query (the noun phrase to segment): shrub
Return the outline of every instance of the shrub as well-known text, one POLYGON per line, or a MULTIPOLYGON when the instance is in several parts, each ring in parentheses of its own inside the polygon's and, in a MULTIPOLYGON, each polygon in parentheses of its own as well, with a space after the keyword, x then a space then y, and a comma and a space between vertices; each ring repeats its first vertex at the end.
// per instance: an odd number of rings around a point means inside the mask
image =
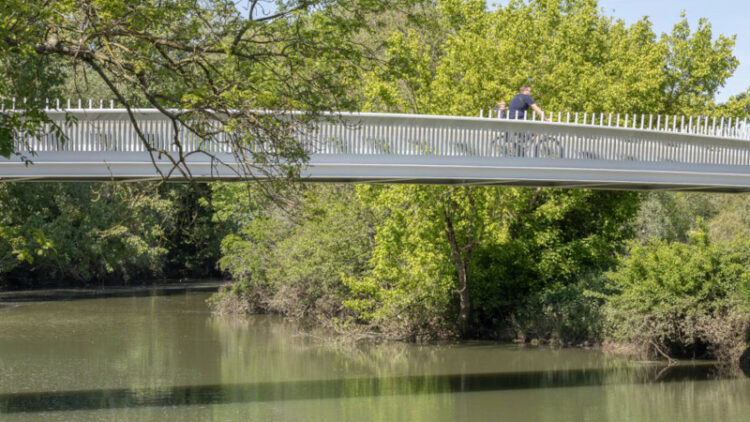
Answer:
POLYGON ((729 243, 710 243, 704 231, 692 232, 689 244, 656 240, 632 247, 629 257, 622 259, 617 269, 607 275, 612 290, 603 309, 606 322, 606 335, 615 341, 635 343, 651 355, 700 357, 711 356, 725 360, 732 360, 741 348, 748 319, 747 291, 750 284, 750 240, 742 239, 729 243))

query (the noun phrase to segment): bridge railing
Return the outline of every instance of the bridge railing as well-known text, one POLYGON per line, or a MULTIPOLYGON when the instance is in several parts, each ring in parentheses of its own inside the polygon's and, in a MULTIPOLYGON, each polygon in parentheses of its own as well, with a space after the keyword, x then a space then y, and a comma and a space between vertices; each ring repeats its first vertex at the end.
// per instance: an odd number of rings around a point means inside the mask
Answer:
MULTIPOLYGON (((605 127, 619 127, 655 131, 678 133, 700 134, 710 136, 725 137, 750 140, 750 126, 747 118, 722 117, 701 115, 663 115, 659 114, 615 113, 575 112, 545 111, 543 116, 553 122, 580 125, 578 124, 605 127)), ((489 109, 486 114, 487 118, 502 120, 504 119, 527 120, 536 121, 541 119, 534 113, 528 111, 521 114, 489 109)), ((485 110, 480 110, 479 117, 485 117, 485 110)))
MULTIPOLYGON (((551 113, 553 121, 523 120, 502 118, 363 113, 336 113, 327 115, 312 128, 299 131, 296 135, 311 156, 342 156, 355 162, 371 156, 403 156, 427 160, 443 157, 478 159, 621 161, 632 163, 665 163, 669 165, 750 166, 750 136, 746 120, 645 116, 624 116, 582 113, 551 113)), ((147 151, 124 109, 93 109, 49 110, 49 117, 59 124, 68 139, 63 143, 52 134, 33 139, 17 140, 17 149, 49 153, 87 153, 91 152, 113 154, 147 151), (66 115, 73 116, 76 122, 70 126, 64 123, 66 115)), ((155 109, 135 109, 136 122, 149 143, 168 152, 178 152, 175 138, 184 152, 203 151, 218 154, 232 154, 231 142, 221 136, 208 140, 178 126, 176 135, 173 123, 155 109)))

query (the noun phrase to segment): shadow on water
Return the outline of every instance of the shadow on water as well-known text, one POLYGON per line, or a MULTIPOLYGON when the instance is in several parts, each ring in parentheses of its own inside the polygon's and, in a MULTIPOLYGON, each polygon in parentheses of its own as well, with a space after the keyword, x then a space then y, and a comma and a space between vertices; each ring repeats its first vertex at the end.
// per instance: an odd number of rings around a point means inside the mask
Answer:
POLYGON ((656 366, 636 368, 592 369, 506 373, 468 374, 458 374, 419 376, 351 378, 324 380, 250 383, 245 384, 181 386, 152 389, 118 389, 100 390, 39 392, 0 394, 0 413, 85 410, 158 406, 171 406, 284 401, 293 400, 310 400, 359 397, 496 391, 628 384, 710 380, 715 379, 713 365, 685 365, 672 367, 656 366))
POLYGON ((4 306, 8 307, 11 303, 30 302, 66 301, 74 300, 99 298, 134 297, 163 296, 178 295, 187 292, 211 292, 216 291, 226 282, 214 281, 196 282, 139 286, 119 287, 108 287, 101 289, 56 289, 34 290, 0 292, 0 308, 4 306))

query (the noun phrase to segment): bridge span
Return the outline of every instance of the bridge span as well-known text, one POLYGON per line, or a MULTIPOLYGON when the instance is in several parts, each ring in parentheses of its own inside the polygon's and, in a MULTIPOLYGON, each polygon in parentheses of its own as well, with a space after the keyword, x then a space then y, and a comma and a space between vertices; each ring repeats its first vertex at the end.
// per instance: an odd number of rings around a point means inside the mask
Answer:
MULTIPOLYGON (((339 113, 318 122, 314 128, 296 135, 311 158, 302 171, 303 179, 314 182, 399 183, 422 183, 648 190, 652 189, 733 192, 750 192, 750 126, 746 120, 721 122, 705 118, 663 117, 636 116, 618 117, 615 123, 596 114, 572 118, 569 114, 553 113, 551 122, 492 118, 371 113, 339 113)), ((165 157, 149 154, 124 109, 77 109, 64 111, 49 111, 50 118, 59 123, 68 139, 64 143, 52 135, 16 141, 16 151, 34 162, 27 165, 21 157, 0 158, 0 181, 71 181, 160 179, 162 174, 171 174, 169 180, 185 179, 165 157), (65 114, 75 117, 76 123, 64 126, 65 114)), ((180 129, 175 137, 173 122, 156 110, 135 109, 136 123, 151 144, 171 153, 177 153, 176 139, 184 152, 192 152, 185 161, 193 178, 203 180, 236 180, 241 178, 241 168, 228 143, 217 140, 207 141, 180 129)))

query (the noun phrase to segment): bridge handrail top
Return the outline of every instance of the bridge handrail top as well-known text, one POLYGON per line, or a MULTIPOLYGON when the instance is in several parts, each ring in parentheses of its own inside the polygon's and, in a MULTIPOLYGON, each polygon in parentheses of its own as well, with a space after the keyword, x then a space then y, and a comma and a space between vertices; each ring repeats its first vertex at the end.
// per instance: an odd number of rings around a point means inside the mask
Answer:
MULTIPOLYGON (((341 117, 355 117, 359 116, 366 117, 409 118, 435 119, 439 120, 446 119, 465 120, 470 121, 517 122, 543 124, 559 124, 567 126, 590 127, 625 128, 620 126, 600 125, 584 123, 566 122, 550 122, 528 119, 496 118, 434 114, 395 113, 350 111, 326 111, 316 113, 321 116, 341 117)), ((62 115, 67 113, 88 115, 89 114, 126 114, 127 109, 123 108, 72 108, 70 109, 47 109, 46 113, 53 116, 62 115)), ((311 113, 306 111, 292 110, 249 110, 258 113, 276 113, 280 115, 305 115, 311 113)), ((163 115, 159 109, 151 108, 131 108, 132 113, 140 115, 163 115)), ((169 113, 186 113, 190 110, 166 109, 169 113)), ((14 110, 20 113, 21 110, 14 110)), ((691 115, 684 115, 685 118, 691 115)), ((8 112, 13 110, 4 110, 8 112)))
MULTIPOLYGON (((346 120, 354 120, 360 118, 368 119, 397 120, 403 121, 416 120, 440 122, 461 122, 471 124, 480 123, 482 127, 505 126, 517 127, 521 130, 527 130, 533 126, 537 130, 554 134, 557 130, 574 128, 571 134, 575 135, 578 130, 580 135, 599 134, 603 135, 614 132, 621 134, 628 134, 635 137, 646 135, 664 140, 673 137, 698 143, 708 141, 725 143, 746 146, 750 139, 710 135, 680 131, 668 131, 651 129, 576 123, 550 122, 536 120, 484 118, 483 117, 393 113, 355 112, 321 112, 320 117, 342 118, 346 120)), ((62 117, 67 114, 92 120, 117 116, 128 118, 125 108, 111 108, 93 109, 83 108, 81 109, 53 110, 46 111, 51 118, 62 117)), ((151 108, 130 109, 138 117, 144 117, 157 118, 165 115, 159 110, 151 108)), ((280 115, 306 115, 304 111, 283 111, 280 115)), ((169 112, 180 112, 175 109, 170 109, 169 112)))

